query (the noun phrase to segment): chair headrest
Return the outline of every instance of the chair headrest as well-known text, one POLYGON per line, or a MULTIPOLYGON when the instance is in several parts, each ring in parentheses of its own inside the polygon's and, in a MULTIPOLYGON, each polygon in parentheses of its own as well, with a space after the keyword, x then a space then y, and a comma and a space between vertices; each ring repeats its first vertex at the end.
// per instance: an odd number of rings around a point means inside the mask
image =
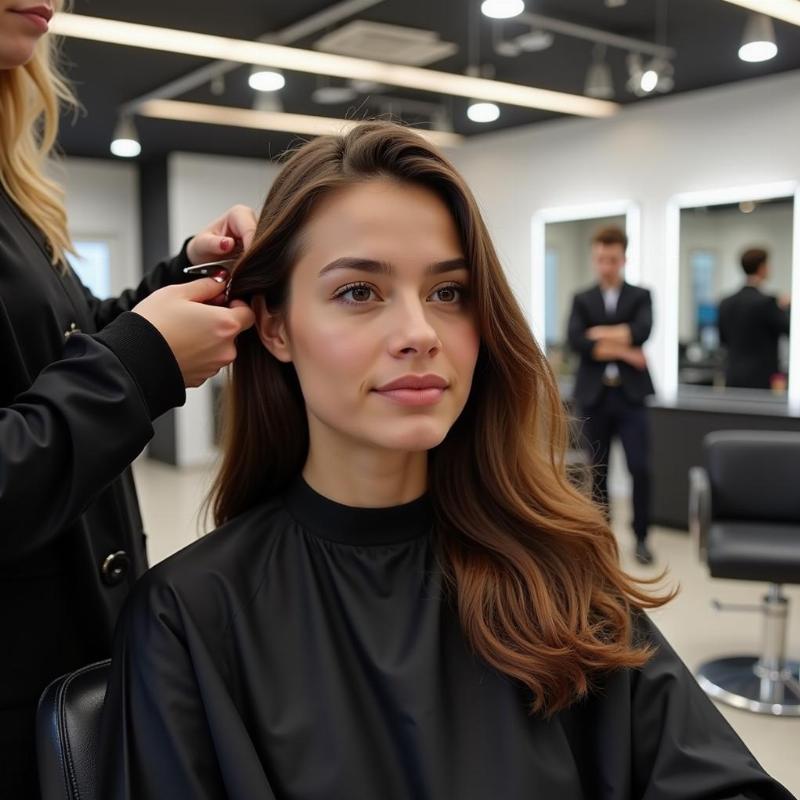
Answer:
POLYGON ((47 687, 40 700, 37 715, 37 751, 42 800, 95 800, 96 794, 95 768, 101 716, 108 678, 110 661, 106 660, 85 667, 55 680, 47 687))
POLYGON ((759 520, 800 524, 800 433, 775 431, 718 431, 707 435, 704 440, 704 448, 712 492, 712 504, 714 519, 759 520))

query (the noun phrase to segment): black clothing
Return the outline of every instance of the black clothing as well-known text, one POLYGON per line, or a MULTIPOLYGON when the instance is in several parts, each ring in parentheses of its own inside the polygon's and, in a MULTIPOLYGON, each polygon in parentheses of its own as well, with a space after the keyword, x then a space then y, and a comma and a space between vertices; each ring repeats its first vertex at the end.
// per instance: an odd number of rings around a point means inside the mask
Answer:
POLYGON ((633 528, 637 540, 643 543, 648 533, 651 487, 649 413, 644 405, 632 402, 626 397, 620 388, 604 387, 597 402, 593 406, 578 409, 578 416, 583 420, 582 434, 587 445, 593 470, 593 489, 595 502, 608 507, 608 466, 611 443, 615 435, 619 437, 625 454, 627 466, 632 478, 633 528))
MULTIPOLYGON (((568 340, 571 347, 581 357, 575 381, 574 399, 581 406, 590 406, 597 402, 603 388, 603 378, 608 362, 597 361, 591 356, 595 343, 585 336, 586 329, 600 325, 613 325, 625 323, 630 326, 633 346, 641 346, 649 338, 652 326, 652 306, 650 292, 643 288, 623 282, 614 315, 607 314, 601 289, 596 286, 575 295, 568 324, 568 340)), ((625 362, 612 362, 617 365, 623 391, 630 400, 640 403, 655 390, 648 370, 639 370, 625 362)))
POLYGON ((595 342, 586 337, 586 331, 593 326, 625 324, 630 326, 632 346, 642 346, 649 337, 652 326, 652 307, 650 291, 623 282, 614 313, 607 312, 602 291, 598 285, 575 295, 568 325, 568 339, 571 346, 580 356, 573 397, 577 412, 583 424, 583 440, 592 468, 592 488, 594 500, 608 508, 608 460, 612 438, 617 434, 622 441, 633 485, 634 533, 639 542, 644 542, 648 534, 650 506, 650 456, 647 414, 644 399, 655 391, 648 369, 640 370, 622 361, 609 362, 596 360, 593 356, 595 342), (608 363, 616 364, 620 385, 613 388, 604 384, 608 363))
POLYGON ((745 286, 738 292, 720 302, 718 324, 721 343, 727 348, 726 386, 770 389, 772 375, 779 371, 778 343, 781 336, 789 336, 790 316, 788 311, 781 308, 774 297, 764 294, 754 286, 745 286))
POLYGON ((52 678, 110 654, 114 624, 127 592, 146 567, 144 538, 134 485, 128 466, 152 437, 151 419, 184 402, 185 392, 176 360, 159 332, 139 315, 125 312, 158 287, 184 280, 185 254, 157 266, 138 287, 116 299, 99 301, 84 288, 72 270, 62 272, 51 265, 42 236, 0 187, 0 541, 0 627, 6 654, 0 660, 0 793, 16 800, 37 796, 33 742, 34 711, 40 694, 52 678))
POLYGON ((299 478, 285 495, 248 512, 149 571, 134 589, 118 629, 101 735, 99 793, 105 800, 179 798, 195 800, 442 800, 590 800, 790 800, 791 795, 766 776, 652 624, 642 616, 637 633, 659 648, 643 671, 618 671, 586 702, 549 720, 529 716, 525 689, 485 665, 469 649, 452 605, 446 600, 434 542, 432 510, 426 498, 389 509, 353 509, 321 497, 299 478))

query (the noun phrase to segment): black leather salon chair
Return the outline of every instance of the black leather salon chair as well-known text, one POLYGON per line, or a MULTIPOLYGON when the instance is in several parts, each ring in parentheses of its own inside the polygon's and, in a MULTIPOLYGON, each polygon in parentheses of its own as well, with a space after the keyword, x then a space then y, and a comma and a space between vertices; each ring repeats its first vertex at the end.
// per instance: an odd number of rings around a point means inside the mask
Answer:
POLYGON ((733 655, 703 663, 696 672, 700 686, 712 697, 733 706, 758 713, 786 716, 800 716, 800 693, 799 664, 786 659, 786 637, 789 602, 782 589, 782 584, 800 584, 800 433, 765 431, 719 431, 707 435, 703 442, 706 466, 690 469, 690 528, 712 577, 745 581, 763 582, 770 584, 761 604, 748 606, 714 603, 719 610, 748 610, 762 614, 762 645, 759 655, 733 655))
POLYGON ((110 662, 105 661, 87 666, 53 681, 40 698, 37 716, 37 751, 42 800, 96 800, 95 761, 99 737, 101 713, 105 696, 110 662))

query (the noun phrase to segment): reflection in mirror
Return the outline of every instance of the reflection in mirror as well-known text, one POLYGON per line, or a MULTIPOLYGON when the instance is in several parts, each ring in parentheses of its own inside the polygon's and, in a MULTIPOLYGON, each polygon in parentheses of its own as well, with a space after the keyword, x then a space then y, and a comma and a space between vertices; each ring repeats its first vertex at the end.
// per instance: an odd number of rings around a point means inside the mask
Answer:
POLYGON ((621 215, 545 223, 545 347, 547 356, 558 377, 572 377, 577 369, 578 356, 568 347, 566 332, 572 301, 575 294, 593 285, 596 281, 592 265, 592 238, 598 230, 612 226, 626 230, 626 217, 621 215))
POLYGON ((679 384, 741 390, 769 390, 783 395, 787 390, 789 351, 789 298, 791 294, 792 246, 794 205, 792 197, 681 209, 680 220, 679 384))

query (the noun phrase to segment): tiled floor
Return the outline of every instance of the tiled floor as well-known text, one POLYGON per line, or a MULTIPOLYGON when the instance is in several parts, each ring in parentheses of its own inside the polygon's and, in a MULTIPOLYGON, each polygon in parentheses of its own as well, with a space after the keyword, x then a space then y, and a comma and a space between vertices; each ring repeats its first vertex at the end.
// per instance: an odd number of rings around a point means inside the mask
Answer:
MULTIPOLYGON (((715 612, 711 606, 711 598, 738 603, 756 603, 765 586, 733 581, 710 580, 697 558, 686 533, 655 528, 651 542, 658 558, 658 567, 668 567, 668 585, 680 585, 680 594, 670 605, 653 613, 655 620, 682 658, 692 667, 709 658, 729 654, 754 652, 759 644, 759 616, 748 612, 715 612)), ((205 529, 199 520, 198 511, 210 479, 210 470, 178 470, 141 458, 134 466, 149 542, 150 561, 155 563, 192 541, 205 529)), ((800 718, 792 719, 765 717, 721 706, 722 712, 767 770, 786 785, 789 790, 800 797, 800 718)), ((786 589, 792 601, 793 613, 790 619, 789 652, 800 658, 800 586, 786 589)), ((623 549, 625 566, 633 575, 655 575, 659 570, 639 567, 630 558, 630 538, 620 521, 626 515, 619 513, 615 524, 623 549)))

